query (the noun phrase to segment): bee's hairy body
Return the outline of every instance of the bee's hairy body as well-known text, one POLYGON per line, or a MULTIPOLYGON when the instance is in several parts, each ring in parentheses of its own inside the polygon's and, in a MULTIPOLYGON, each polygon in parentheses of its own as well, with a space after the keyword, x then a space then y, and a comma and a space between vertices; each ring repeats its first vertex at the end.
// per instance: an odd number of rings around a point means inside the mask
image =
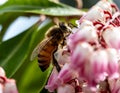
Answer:
MULTIPOLYGON (((56 48, 57 50, 58 45, 62 40, 61 36, 62 38, 63 36, 63 34, 60 35, 59 31, 58 33, 54 33, 55 36, 50 40, 48 41, 46 45, 42 48, 38 55, 38 60, 39 66, 43 72, 44 71, 49 67, 49 66, 51 62, 50 62, 52 58, 53 54, 54 51, 55 53, 56 48)), ((46 39, 49 37, 47 37, 40 43, 43 44, 48 40, 46 39)), ((49 31, 55 31, 55 32, 59 30, 59 28, 55 28, 52 30, 49 31)), ((53 32, 49 32, 49 34, 51 33, 53 32)))
MULTIPOLYGON (((45 48, 41 48, 43 49, 39 52, 38 57, 39 66, 43 72, 45 70, 49 67, 50 64, 50 61, 52 57, 51 56, 53 52, 57 47, 58 46, 52 46, 51 43, 53 42, 49 41, 44 47, 45 48)), ((44 42, 43 41, 43 43, 44 43, 44 42)))
POLYGON ((58 71, 60 71, 60 67, 57 62, 56 59, 55 59, 53 54, 57 51, 58 47, 59 44, 64 42, 65 36, 66 38, 66 33, 68 33, 67 28, 62 22, 61 24, 58 25, 60 26, 55 26, 51 28, 47 31, 45 35, 45 39, 43 39, 40 43, 38 47, 39 48, 32 52, 36 52, 36 50, 39 50, 38 55, 38 60, 39 66, 43 72, 44 71, 49 67, 49 66, 51 62, 51 60, 53 61, 53 65, 55 65, 58 71))

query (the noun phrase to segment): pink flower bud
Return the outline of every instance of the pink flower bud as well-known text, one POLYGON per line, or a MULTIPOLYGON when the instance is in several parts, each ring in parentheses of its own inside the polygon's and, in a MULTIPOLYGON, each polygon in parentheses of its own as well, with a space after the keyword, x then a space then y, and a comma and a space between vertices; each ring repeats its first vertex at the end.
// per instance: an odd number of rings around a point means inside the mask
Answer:
POLYGON ((93 49, 88 43, 82 42, 84 43, 80 43, 76 45, 76 47, 71 55, 71 61, 72 61, 70 65, 72 68, 76 70, 81 68, 85 63, 86 61, 89 57, 93 51, 93 49))
POLYGON ((97 93, 96 90, 95 86, 94 88, 92 87, 85 86, 84 88, 83 86, 83 93, 97 93))
POLYGON ((85 26, 93 26, 93 23, 90 21, 85 19, 83 19, 80 24, 78 19, 76 22, 76 24, 77 24, 79 29, 83 28, 85 26))
POLYGON ((48 85, 45 87, 51 92, 53 92, 56 88, 58 91, 58 93, 104 93, 102 92, 107 93, 107 92, 114 93, 120 93, 120 83, 118 79, 120 76, 120 50, 119 52, 120 46, 120 12, 117 7, 116 5, 111 2, 108 2, 108 0, 100 0, 97 4, 90 9, 80 20, 76 21, 77 25, 77 27, 72 29, 72 33, 66 38, 66 45, 62 48, 58 48, 57 52, 54 55, 58 63, 61 67, 60 73, 53 70, 53 71, 48 81, 48 85))
POLYGON ((59 74, 57 78, 58 81, 56 81, 61 83, 58 85, 62 85, 61 84, 69 82, 71 80, 76 77, 76 73, 71 69, 68 63, 66 63, 62 68, 62 69, 59 74))
POLYGON ((83 20, 83 21, 80 26, 81 27, 77 29, 79 30, 75 33, 74 34, 72 37, 73 38, 69 38, 73 40, 70 40, 74 43, 72 44, 76 44, 76 43, 85 41, 86 42, 95 42, 93 43, 97 42, 98 38, 97 31, 95 27, 93 26, 92 22, 91 22, 87 20, 83 20))
POLYGON ((57 93, 76 93, 74 87, 68 84, 66 84, 61 86, 60 86, 57 91, 57 93))
POLYGON ((110 2, 109 2, 106 0, 102 0, 100 1, 95 5, 101 7, 103 10, 108 11, 111 13, 112 13, 112 8, 110 2))
POLYGON ((87 14, 80 19, 80 24, 82 20, 85 19, 92 21, 92 22, 100 20, 98 21, 101 21, 103 23, 106 21, 103 9, 98 6, 93 6, 88 12, 87 14))
POLYGON ((69 53, 67 48, 65 46, 63 49, 59 49, 54 55, 57 61, 57 63, 58 61, 61 66, 65 64, 66 63, 70 63, 71 62, 70 57, 70 53, 69 53))
POLYGON ((110 27, 108 28, 104 31, 102 35, 107 45, 112 48, 119 49, 120 49, 120 28, 118 27, 110 27))
POLYGON ((95 75, 93 76, 95 81, 97 82, 102 81, 104 80, 107 74, 108 60, 107 54, 105 50, 97 50, 99 51, 95 51, 91 56, 90 59, 90 63, 89 68, 90 68, 92 73, 91 74, 95 75))
POLYGON ((4 84, 5 83, 7 78, 6 78, 4 69, 1 67, 0 68, 0 83, 4 84))
POLYGON ((120 78, 116 80, 116 79, 109 80, 110 90, 111 88, 111 93, 120 93, 120 78))
POLYGON ((4 93, 18 93, 16 85, 15 80, 11 79, 7 79, 7 80, 4 87, 4 93))
POLYGON ((111 48, 109 48, 108 50, 107 48, 108 61, 108 71, 109 77, 114 78, 118 78, 119 77, 118 66, 119 66, 118 63, 118 54, 116 50, 111 48))
POLYGON ((58 86, 57 85, 58 81, 57 83, 56 81, 58 74, 58 73, 56 69, 57 68, 54 68, 49 78, 47 85, 44 87, 50 91, 48 92, 53 92, 58 86))

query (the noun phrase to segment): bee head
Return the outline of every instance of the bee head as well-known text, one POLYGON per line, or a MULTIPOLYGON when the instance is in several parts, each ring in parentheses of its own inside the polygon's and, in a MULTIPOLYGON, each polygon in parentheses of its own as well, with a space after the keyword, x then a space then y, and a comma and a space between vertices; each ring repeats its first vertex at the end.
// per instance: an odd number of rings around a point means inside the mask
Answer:
MULTIPOLYGON (((63 33, 67 33, 67 34, 70 34, 72 32, 72 28, 71 28, 72 26, 69 26, 70 24, 67 24, 67 23, 61 22, 59 23, 59 27, 63 33)), ((73 25, 71 24, 71 25, 73 25)))
POLYGON ((59 25, 60 29, 64 31, 68 30, 67 29, 67 27, 65 23, 64 22, 60 22, 59 25))

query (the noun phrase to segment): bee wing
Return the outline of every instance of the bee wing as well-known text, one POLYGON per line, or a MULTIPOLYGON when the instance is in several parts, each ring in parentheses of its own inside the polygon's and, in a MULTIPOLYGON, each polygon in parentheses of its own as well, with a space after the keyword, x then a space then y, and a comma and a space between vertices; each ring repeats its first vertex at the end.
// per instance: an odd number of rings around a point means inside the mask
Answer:
POLYGON ((50 38, 45 39, 38 44, 33 51, 30 58, 31 61, 35 59, 35 58, 43 48, 53 37, 48 37, 50 38))

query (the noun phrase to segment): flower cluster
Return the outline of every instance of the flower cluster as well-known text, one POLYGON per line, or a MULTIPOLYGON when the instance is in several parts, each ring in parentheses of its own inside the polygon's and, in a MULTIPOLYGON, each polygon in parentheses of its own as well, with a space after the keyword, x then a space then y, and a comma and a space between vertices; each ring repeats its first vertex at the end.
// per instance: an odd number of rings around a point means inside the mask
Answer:
POLYGON ((117 6, 113 3, 106 0, 101 0, 95 5, 82 17, 78 20, 76 21, 77 25, 77 27, 72 29, 72 32, 68 37, 66 41, 67 45, 57 51, 55 54, 56 59, 61 67, 61 71, 59 72, 57 71, 55 67, 54 68, 48 81, 48 84, 44 87, 47 89, 51 92, 57 90, 58 93, 109 93, 120 93, 120 62, 119 64, 120 56, 120 50, 119 52, 120 46, 120 12, 117 6))
POLYGON ((5 73, 2 67, 0 67, 0 93, 18 93, 17 86, 16 88, 16 83, 14 79, 8 79, 5 75, 5 73))

